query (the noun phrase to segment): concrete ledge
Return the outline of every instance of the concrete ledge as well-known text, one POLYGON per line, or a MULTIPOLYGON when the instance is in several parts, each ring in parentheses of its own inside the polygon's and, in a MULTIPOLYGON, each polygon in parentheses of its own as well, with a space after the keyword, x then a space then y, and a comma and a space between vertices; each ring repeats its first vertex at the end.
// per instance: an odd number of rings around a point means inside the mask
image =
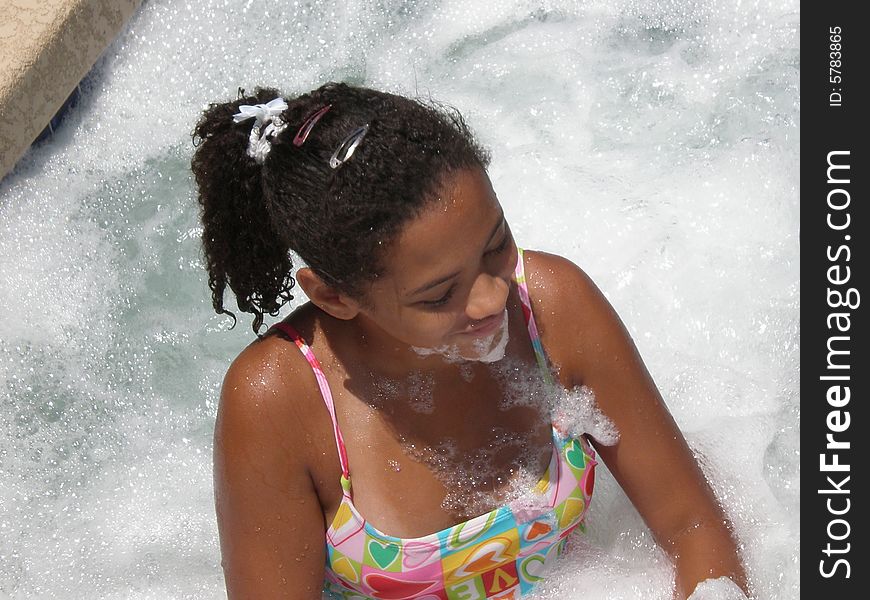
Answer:
POLYGON ((13 168, 15 164, 48 123, 137 8, 142 0, 0 0, 0 178, 13 168))

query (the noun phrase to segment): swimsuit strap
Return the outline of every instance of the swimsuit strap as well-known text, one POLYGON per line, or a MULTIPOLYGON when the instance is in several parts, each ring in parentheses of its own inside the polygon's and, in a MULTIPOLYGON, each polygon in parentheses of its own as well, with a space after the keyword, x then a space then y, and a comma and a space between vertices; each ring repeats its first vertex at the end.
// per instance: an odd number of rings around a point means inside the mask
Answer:
POLYGON ((343 485, 345 480, 349 481, 349 472, 347 455, 343 439, 337 420, 333 398, 324 373, 312 350, 303 340, 301 336, 292 326, 285 322, 280 322, 272 325, 286 334, 293 340, 313 369, 318 385, 332 421, 334 434, 341 464, 343 485))
POLYGON ((528 328, 529 334, 535 353, 537 362, 543 374, 546 381, 551 385, 555 383, 548 367, 545 353, 540 338, 533 313, 526 280, 524 272, 523 249, 517 246, 518 254, 518 259, 515 271, 515 278, 517 285, 523 313, 528 328))

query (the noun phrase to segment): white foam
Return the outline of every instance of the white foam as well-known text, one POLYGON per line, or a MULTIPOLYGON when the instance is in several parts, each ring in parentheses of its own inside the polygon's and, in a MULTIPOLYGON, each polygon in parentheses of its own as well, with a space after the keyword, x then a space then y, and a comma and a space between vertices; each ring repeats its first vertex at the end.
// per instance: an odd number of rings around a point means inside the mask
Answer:
POLYGON ((478 360, 484 363, 492 363, 501 360, 505 355, 505 351, 509 338, 509 321, 507 308, 503 313, 502 322, 500 328, 491 335, 475 339, 473 343, 474 348, 480 356, 478 360))
POLYGON ((505 359, 492 371, 503 384, 505 393, 499 400, 499 410, 508 410, 515 407, 536 407, 540 415, 551 420, 561 432, 575 438, 588 434, 601 444, 612 445, 618 441, 619 433, 615 425, 601 410, 597 405, 593 391, 586 386, 577 386, 569 391, 558 384, 552 385, 544 380, 537 369, 529 371, 520 361, 505 359))
POLYGON ((374 389, 374 396, 371 402, 371 409, 376 410, 385 409, 392 412, 397 403, 404 403, 414 411, 425 414, 431 414, 435 411, 434 396, 434 377, 431 373, 420 370, 414 370, 406 378, 394 379, 385 377, 373 378, 372 384, 374 389))
POLYGON ((505 308, 500 328, 491 334, 472 339, 472 351, 463 348, 458 344, 447 344, 432 348, 427 348, 411 346, 412 351, 421 356, 441 355, 447 363, 475 362, 492 363, 500 360, 504 357, 506 347, 509 340, 508 327, 508 312, 505 308))
POLYGON ((737 584, 727 577, 719 577, 721 578, 705 580, 701 582, 687 600, 748 600, 746 595, 737 584))
POLYGON ((418 446, 412 443, 405 443, 403 447, 408 456, 429 466, 434 474, 445 486, 446 494, 441 507, 454 514, 458 520, 466 519, 486 512, 494 508, 529 496, 542 473, 535 473, 532 463, 535 459, 528 441, 531 432, 515 433, 493 426, 487 446, 473 450, 461 449, 455 439, 445 439, 435 446, 418 446), (505 456, 512 458, 505 463, 505 456))
POLYGON ((554 422, 559 430, 575 438, 585 434, 592 436, 595 440, 605 445, 615 445, 619 438, 619 433, 615 425, 598 407, 592 390, 585 386, 577 386, 571 390, 559 389, 559 395, 553 408, 553 414, 554 422))
POLYGON ((543 417, 548 418, 558 398, 561 397, 560 388, 548 385, 542 376, 537 365, 530 370, 525 363, 517 359, 506 358, 490 368, 490 372, 500 383, 505 393, 499 400, 499 410, 508 410, 515 407, 529 407, 536 408, 543 417))

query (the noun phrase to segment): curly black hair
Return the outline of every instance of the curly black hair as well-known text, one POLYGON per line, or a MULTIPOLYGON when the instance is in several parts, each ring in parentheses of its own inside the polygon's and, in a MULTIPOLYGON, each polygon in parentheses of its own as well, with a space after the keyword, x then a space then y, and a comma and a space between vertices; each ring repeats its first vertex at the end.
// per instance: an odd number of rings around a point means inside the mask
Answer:
POLYGON ((261 165, 246 153, 253 121, 233 122, 240 105, 263 104, 283 95, 271 88, 256 88, 251 96, 240 90, 237 101, 211 104, 204 112, 193 133, 196 148, 191 165, 198 188, 203 228, 202 240, 215 312, 237 317, 224 307, 224 293, 228 285, 236 296, 238 310, 254 314, 252 329, 257 335, 266 313, 275 316, 284 304, 293 299, 292 248, 323 281, 342 293, 365 302, 365 283, 384 274, 382 258, 404 224, 433 202, 445 177, 461 169, 488 167, 490 155, 476 140, 458 111, 431 101, 425 102, 366 88, 330 82, 307 94, 285 99, 289 107, 279 117, 289 125, 271 140, 271 150, 261 165), (368 131, 350 159, 334 169, 327 164, 334 151, 353 130, 367 123, 368 131), (331 105, 300 147, 292 142, 305 119, 326 105, 331 105))

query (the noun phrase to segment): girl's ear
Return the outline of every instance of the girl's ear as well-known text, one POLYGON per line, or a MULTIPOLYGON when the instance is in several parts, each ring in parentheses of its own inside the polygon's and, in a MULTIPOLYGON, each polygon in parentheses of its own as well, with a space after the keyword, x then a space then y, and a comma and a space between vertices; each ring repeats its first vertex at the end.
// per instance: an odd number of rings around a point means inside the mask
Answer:
POLYGON ((324 282, 314 271, 307 267, 303 267, 296 272, 295 279, 305 292, 311 302, 335 318, 343 320, 349 320, 355 317, 359 312, 360 306, 358 302, 339 292, 324 282))

